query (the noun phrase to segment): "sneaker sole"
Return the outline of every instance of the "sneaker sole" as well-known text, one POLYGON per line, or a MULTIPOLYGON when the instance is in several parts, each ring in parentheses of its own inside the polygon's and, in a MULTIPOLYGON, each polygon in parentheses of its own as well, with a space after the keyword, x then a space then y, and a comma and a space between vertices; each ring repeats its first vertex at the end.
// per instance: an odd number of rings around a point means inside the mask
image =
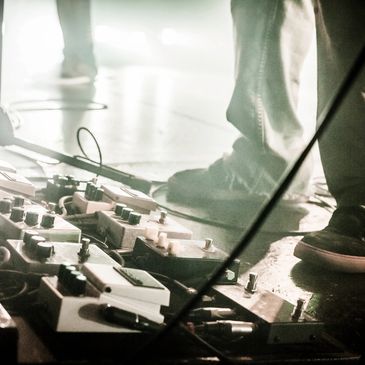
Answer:
POLYGON ((344 255, 321 249, 313 246, 302 241, 300 241, 296 246, 294 250, 294 255, 299 258, 305 261, 312 263, 316 265, 320 265, 334 271, 342 272, 347 273, 365 273, 365 257, 359 256, 344 255))

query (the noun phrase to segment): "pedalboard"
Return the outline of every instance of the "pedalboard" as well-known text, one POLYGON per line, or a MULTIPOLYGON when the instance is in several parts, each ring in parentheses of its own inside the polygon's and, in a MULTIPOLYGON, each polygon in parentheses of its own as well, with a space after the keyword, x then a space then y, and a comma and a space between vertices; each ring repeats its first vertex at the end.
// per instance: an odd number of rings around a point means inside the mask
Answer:
POLYGON ((78 267, 86 263, 113 265, 117 265, 117 262, 115 261, 101 249, 93 244, 89 244, 89 239, 82 239, 82 243, 64 242, 55 242, 47 241, 42 237, 35 234, 31 231, 27 231, 23 240, 7 240, 3 245, 9 249, 14 267, 18 270, 25 272, 43 273, 53 275, 57 274, 60 265, 66 262, 78 267))
POLYGON ((104 211, 98 212, 98 217, 97 230, 100 235, 107 238, 113 247, 118 248, 133 248, 136 238, 143 235, 152 235, 157 241, 159 233, 165 233, 170 238, 190 239, 193 236, 191 231, 167 216, 167 212, 154 212, 149 215, 139 213, 123 204, 117 203, 114 211, 104 211))
POLYGON ((40 235, 51 241, 61 241, 80 242, 81 230, 54 213, 49 211, 42 206, 35 204, 26 204, 23 197, 15 196, 12 200, 5 198, 0 200, 0 231, 5 239, 23 239, 24 232, 27 230, 35 230, 40 235))
MULTIPOLYGON (((200 240, 171 239, 161 236, 157 242, 141 237, 136 239, 132 254, 132 258, 137 267, 143 268, 149 271, 157 272, 175 279, 184 281, 198 278, 202 278, 202 280, 213 273, 223 262, 228 256, 225 252, 215 246, 212 239, 200 240)), ((219 280, 219 284, 233 284, 238 281, 240 261, 236 259, 225 273, 219 280)))
POLYGON ((217 300, 235 311, 238 318, 240 317, 257 324, 258 329, 255 334, 258 340, 271 345, 286 344, 314 343, 320 340, 324 331, 324 323, 316 320, 305 312, 305 301, 299 298, 295 306, 271 291, 257 288, 255 283, 256 279, 252 272, 246 286, 239 284, 229 286, 221 285, 217 285, 213 288, 213 292, 217 300))
POLYGON ((168 289, 146 272, 142 270, 124 268, 117 265, 96 265, 86 263, 79 272, 73 265, 61 265, 57 276, 42 278, 39 290, 39 301, 42 314, 53 329, 58 332, 88 332, 92 333, 107 332, 131 333, 137 331, 128 327, 111 323, 104 318, 102 310, 107 305, 135 314, 142 316, 153 322, 158 324, 163 322, 164 318, 161 314, 161 306, 169 306, 170 294, 168 289))

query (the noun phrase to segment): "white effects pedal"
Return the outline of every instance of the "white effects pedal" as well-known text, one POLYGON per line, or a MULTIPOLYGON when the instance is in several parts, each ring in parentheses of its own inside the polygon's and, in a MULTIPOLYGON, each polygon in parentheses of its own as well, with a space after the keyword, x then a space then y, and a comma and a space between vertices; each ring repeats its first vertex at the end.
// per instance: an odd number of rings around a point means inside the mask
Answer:
POLYGON ((150 211, 157 209, 157 203, 150 197, 142 192, 125 187, 124 186, 118 187, 110 185, 103 185, 99 186, 93 182, 87 182, 85 193, 79 192, 75 192, 73 195, 72 204, 75 210, 81 213, 91 214, 95 212, 113 210, 116 204, 119 203, 127 204, 128 206, 141 213, 150 213, 150 211))
POLYGON ((0 189, 13 193, 18 194, 22 194, 28 196, 35 196, 35 192, 36 188, 30 181, 23 176, 17 173, 15 167, 5 161, 0 161, 0 189))
POLYGON ((12 201, 6 198, 0 200, 0 231, 5 239, 22 239, 25 231, 31 229, 37 231, 38 234, 51 241, 59 241, 80 242, 81 230, 54 213, 50 213, 42 206, 35 204, 27 204, 23 198, 17 195, 12 201))
POLYGON ((124 206, 126 205, 117 204, 114 211, 104 211, 98 212, 98 218, 97 229, 100 234, 108 239, 115 248, 133 248, 135 241, 138 236, 143 236, 147 234, 151 238, 157 240, 160 233, 165 233, 168 238, 191 239, 192 235, 191 231, 167 216, 167 213, 162 211, 159 216, 157 212, 153 212, 149 215, 136 212, 131 208, 124 206))
POLYGON ((136 330, 109 323, 102 317, 100 309, 107 304, 144 317, 156 323, 163 323, 164 317, 160 312, 162 306, 169 306, 170 294, 168 289, 146 272, 142 270, 124 268, 119 266, 84 264, 79 272, 73 266, 61 265, 58 276, 42 278, 39 290, 39 302, 42 309, 41 313, 56 332, 88 332, 92 333, 109 332, 118 332, 127 333, 136 332, 136 330))
POLYGON ((79 267, 86 263, 100 264, 117 265, 117 262, 115 261, 101 249, 94 244, 90 244, 90 240, 83 238, 81 243, 67 242, 54 242, 45 240, 34 231, 26 231, 23 240, 6 240, 3 245, 8 248, 11 254, 12 262, 15 268, 24 272, 46 273, 52 275, 58 274, 60 264, 67 263, 79 267))

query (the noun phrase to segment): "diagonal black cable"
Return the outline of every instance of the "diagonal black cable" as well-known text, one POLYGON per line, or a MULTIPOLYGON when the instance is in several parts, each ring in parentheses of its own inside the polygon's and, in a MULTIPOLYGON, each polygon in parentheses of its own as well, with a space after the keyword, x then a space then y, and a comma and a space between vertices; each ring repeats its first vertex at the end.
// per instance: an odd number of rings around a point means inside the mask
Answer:
POLYGON ((232 252, 216 270, 203 286, 199 290, 195 296, 188 300, 178 313, 170 320, 164 328, 160 331, 147 343, 142 347, 134 357, 142 356, 137 354, 147 354, 147 349, 167 335, 171 329, 178 325, 180 322, 226 271, 226 270, 248 245, 257 233, 275 206, 287 189, 317 140, 322 136, 351 88, 351 87, 363 68, 365 61, 365 46, 363 46, 334 97, 330 99, 318 118, 318 128, 309 142, 287 173, 283 177, 279 185, 268 202, 266 202, 261 210, 254 218, 251 225, 243 236, 239 243, 235 246, 232 252))

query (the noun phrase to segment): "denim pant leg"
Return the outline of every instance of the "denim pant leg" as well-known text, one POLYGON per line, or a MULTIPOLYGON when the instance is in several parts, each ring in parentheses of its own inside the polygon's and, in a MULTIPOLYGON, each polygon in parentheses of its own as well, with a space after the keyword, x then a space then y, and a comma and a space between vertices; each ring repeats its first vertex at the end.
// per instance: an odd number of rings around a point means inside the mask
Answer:
POLYGON ((63 51, 65 59, 70 60, 74 62, 78 62, 93 66, 95 65, 95 60, 93 50, 93 44, 91 26, 91 11, 90 0, 57 0, 57 10, 64 41, 64 49, 63 51))
MULTIPOLYGON (((233 170, 241 176, 252 192, 271 191, 286 168, 304 146, 303 127, 297 113, 299 80, 304 60, 308 53, 315 28, 313 8, 310 0, 231 0, 235 43, 235 84, 233 94, 227 112, 227 119, 242 133, 242 137, 235 142, 232 155, 227 159, 233 170)), ((305 187, 312 168, 308 166, 303 178, 305 187)))
MULTIPOLYGON (((341 105, 336 115, 319 144, 323 166, 330 191, 336 199, 340 206, 365 205, 365 64, 361 73, 347 97, 341 105)), ((363 1, 355 0, 320 0, 316 9, 318 56, 318 112, 320 113, 325 105, 330 101, 360 50, 365 45, 365 7, 363 1)))

